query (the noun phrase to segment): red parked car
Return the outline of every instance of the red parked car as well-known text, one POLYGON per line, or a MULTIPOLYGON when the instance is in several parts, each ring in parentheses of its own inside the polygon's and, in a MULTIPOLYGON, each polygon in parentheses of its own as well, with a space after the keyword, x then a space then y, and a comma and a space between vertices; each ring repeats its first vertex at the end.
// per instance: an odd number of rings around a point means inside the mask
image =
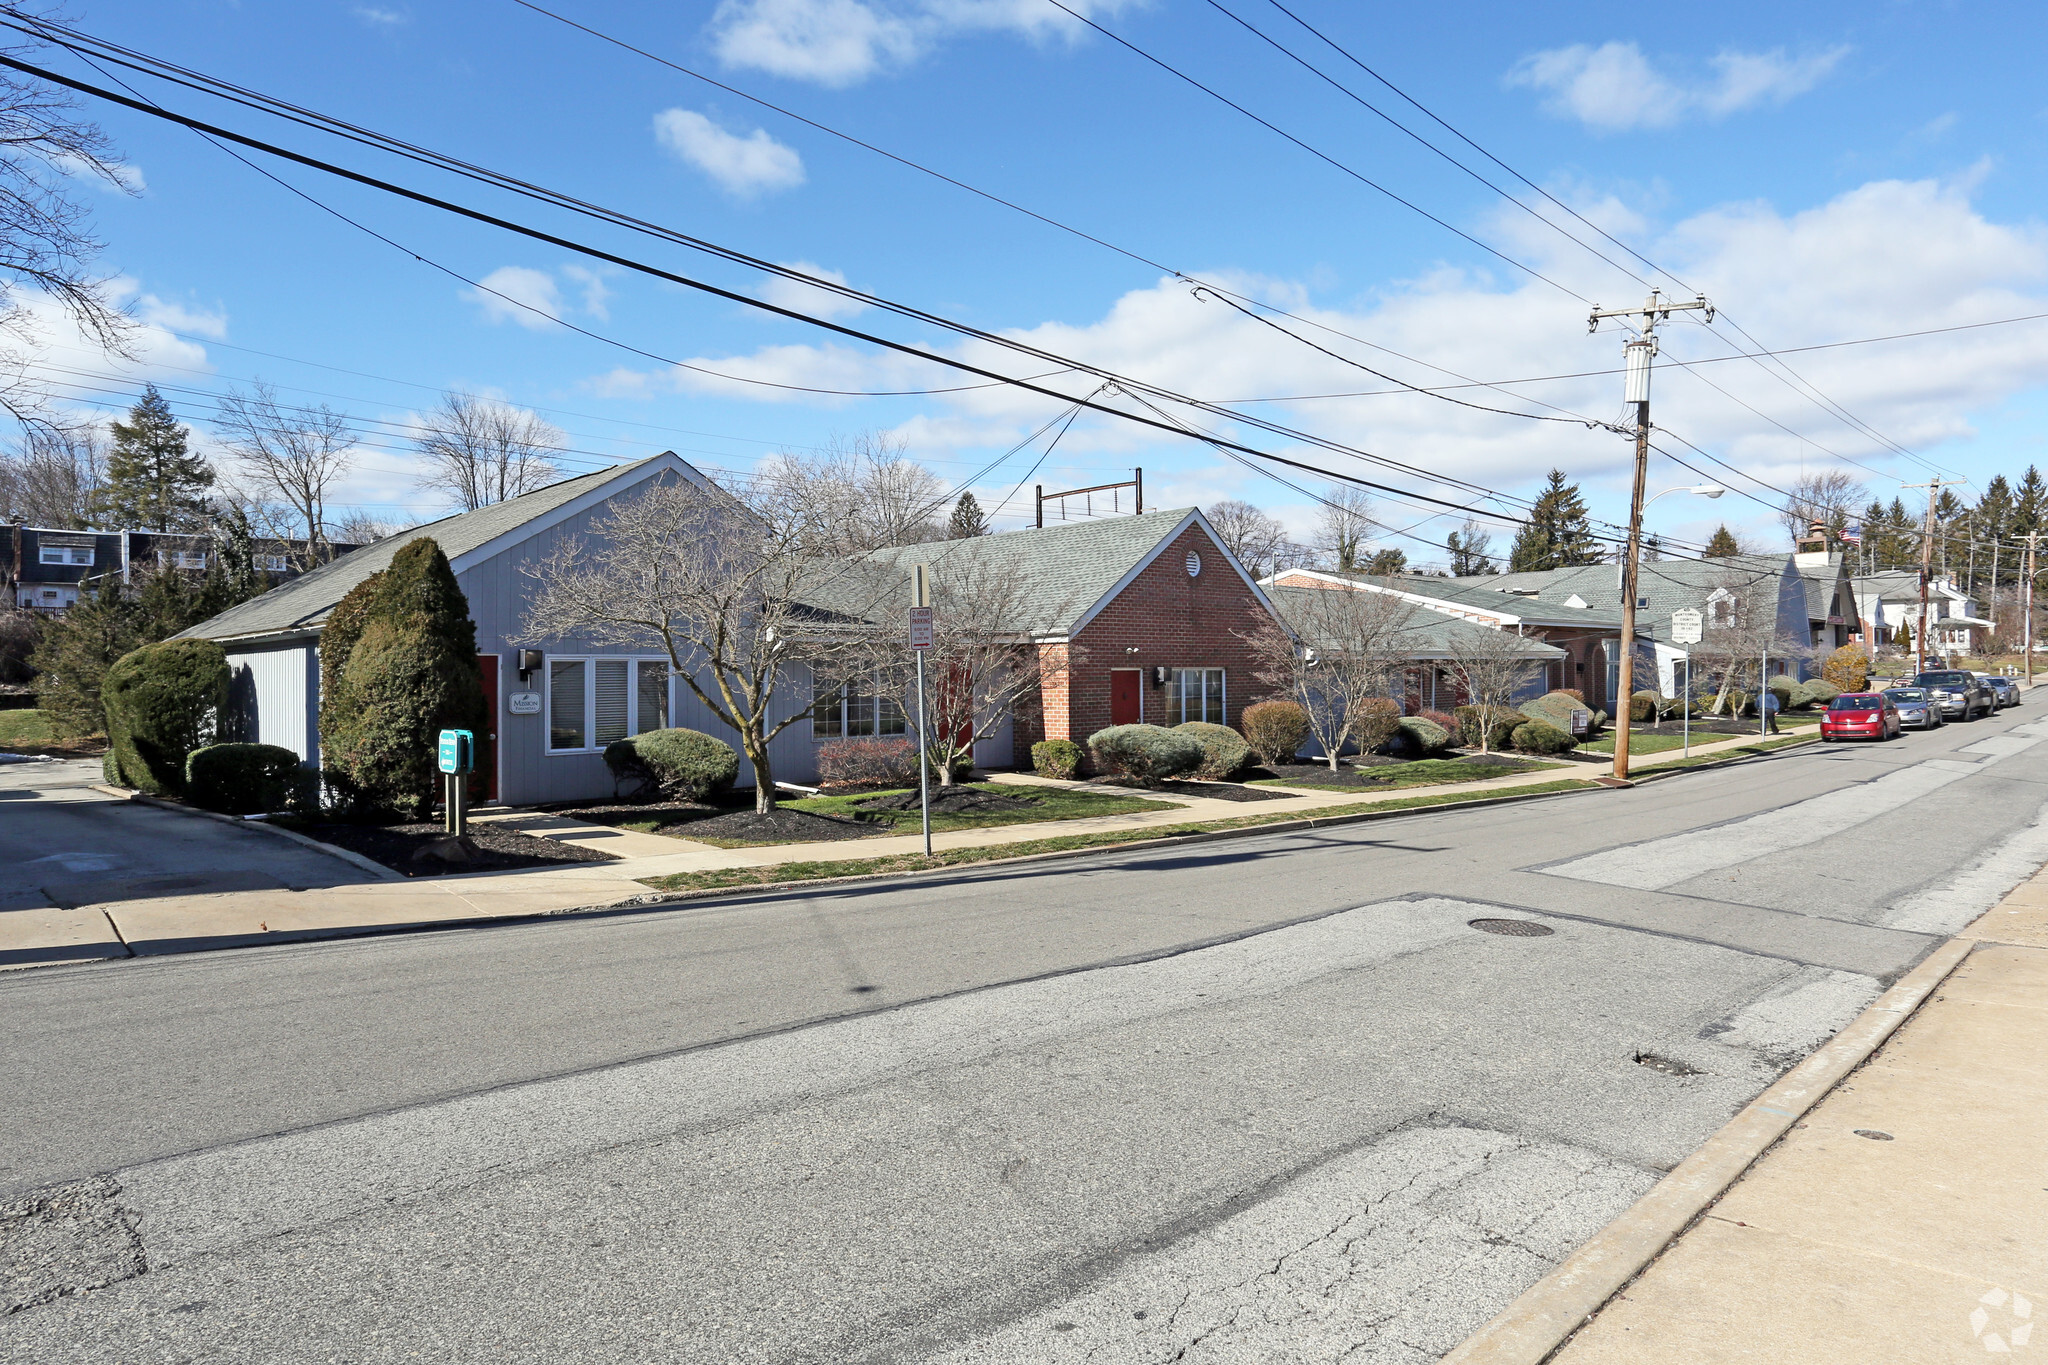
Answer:
POLYGON ((1850 738, 1889 740, 1902 733, 1903 727, 1894 703, 1881 693, 1868 692, 1843 694, 1832 700, 1821 717, 1820 734, 1824 742, 1850 738))

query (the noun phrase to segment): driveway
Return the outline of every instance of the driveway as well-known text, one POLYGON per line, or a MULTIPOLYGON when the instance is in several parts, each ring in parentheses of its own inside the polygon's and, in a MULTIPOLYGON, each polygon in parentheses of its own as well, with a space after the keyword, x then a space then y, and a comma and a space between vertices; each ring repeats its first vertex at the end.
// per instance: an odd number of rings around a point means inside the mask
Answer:
POLYGON ((91 957, 126 957, 129 952, 106 909, 128 902, 168 896, 200 896, 225 892, 329 887, 363 881, 360 868, 265 831, 201 819, 111 797, 91 787, 103 779, 97 759, 9 764, 0 768, 0 865, 12 869, 0 886, 0 967, 91 957))

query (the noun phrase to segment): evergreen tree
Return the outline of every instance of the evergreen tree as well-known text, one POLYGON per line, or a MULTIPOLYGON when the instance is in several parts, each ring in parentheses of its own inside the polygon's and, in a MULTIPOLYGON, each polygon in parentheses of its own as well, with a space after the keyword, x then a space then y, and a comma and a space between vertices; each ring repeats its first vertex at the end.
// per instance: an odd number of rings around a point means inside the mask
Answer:
POLYGON ((1490 552, 1492 536, 1469 517, 1460 532, 1451 532, 1447 537, 1445 546, 1451 557, 1451 575, 1459 577, 1496 573, 1496 567, 1490 552))
POLYGON ((2010 550, 2013 514, 2012 492, 2007 479, 2001 474, 1989 480, 1972 514, 1972 524, 1976 541, 1973 580, 1981 575, 1996 588, 2000 582, 2009 580, 2018 565, 2018 554, 2010 550))
POLYGON ((1370 557, 1363 567, 1363 571, 1369 575, 1387 577, 1399 575, 1408 572, 1406 553, 1399 549, 1382 549, 1370 557))
POLYGON ((1894 645, 1902 651, 1910 651, 1913 647, 1913 636, 1912 629, 1909 623, 1902 620, 1894 632, 1893 641, 1894 645))
POLYGON ((1577 485, 1567 484, 1561 470, 1553 469, 1526 522, 1518 533, 1510 553, 1509 572, 1536 571, 1600 563, 1603 557, 1593 534, 1584 502, 1577 485))
POLYGON ((67 733, 82 735, 103 733, 107 722, 100 694, 106 672, 121 658, 145 642, 136 605, 123 592, 117 575, 108 574, 86 581, 77 600, 65 612, 46 621, 31 661, 37 673, 37 701, 67 733))
POLYGON ((2048 488, 2035 466, 2030 465, 2014 491, 2011 532, 2018 537, 2048 529, 2048 488))
POLYGON ((957 501, 949 522, 948 539, 965 539, 987 534, 990 528, 977 500, 971 491, 964 491, 957 501))
POLYGON ((1712 535, 1704 551, 1704 557, 1732 557, 1742 554, 1740 546, 1733 535, 1723 523, 1712 535))
POLYGON ((209 509, 207 496, 216 476, 203 457, 187 449, 188 430, 177 423, 161 394, 151 384, 131 410, 127 421, 112 423, 113 438, 96 511, 103 525, 114 528, 165 531, 192 530, 204 526, 209 509))
POLYGON ((323 705, 322 745, 339 781, 367 806, 415 819, 425 818, 436 803, 439 778, 434 759, 434 737, 441 729, 485 730, 489 716, 476 654, 475 626, 446 555, 431 538, 413 540, 397 553, 364 607, 360 634, 347 652, 330 705, 323 705))

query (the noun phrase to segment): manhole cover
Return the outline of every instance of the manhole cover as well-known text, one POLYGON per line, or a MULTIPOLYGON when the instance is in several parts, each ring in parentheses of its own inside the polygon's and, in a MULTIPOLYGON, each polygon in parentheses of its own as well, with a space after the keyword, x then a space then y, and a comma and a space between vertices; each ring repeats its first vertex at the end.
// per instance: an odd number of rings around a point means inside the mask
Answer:
POLYGON ((1550 936, 1556 931, 1540 922, 1513 919, 1493 918, 1480 918, 1468 922, 1470 927, 1489 933, 1503 936, 1532 937, 1550 936))

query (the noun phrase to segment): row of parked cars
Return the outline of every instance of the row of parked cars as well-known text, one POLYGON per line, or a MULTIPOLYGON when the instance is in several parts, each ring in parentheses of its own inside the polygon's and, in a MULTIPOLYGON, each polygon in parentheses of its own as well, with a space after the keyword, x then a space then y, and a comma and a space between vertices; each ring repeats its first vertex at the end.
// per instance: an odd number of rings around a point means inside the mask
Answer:
POLYGON ((1823 742, 1853 738, 1888 740, 1902 733, 1905 728, 1933 729, 1952 719, 1973 720, 2020 702, 2020 689, 2011 678, 1962 670, 1929 670, 1883 690, 1841 694, 1831 701, 1822 716, 1820 731, 1823 742))

